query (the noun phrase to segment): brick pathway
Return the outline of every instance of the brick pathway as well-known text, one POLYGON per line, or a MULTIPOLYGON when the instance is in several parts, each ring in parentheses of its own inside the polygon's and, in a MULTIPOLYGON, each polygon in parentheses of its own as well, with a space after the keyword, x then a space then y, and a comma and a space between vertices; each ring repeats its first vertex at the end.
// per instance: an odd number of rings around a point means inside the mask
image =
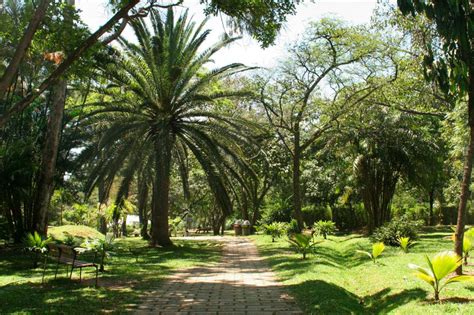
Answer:
MULTIPOLYGON (((138 308, 137 313, 168 314, 252 314, 258 315, 283 314, 303 314, 290 296, 285 293, 284 287, 275 280, 275 276, 258 254, 255 245, 245 238, 241 237, 223 237, 218 239, 224 243, 222 260, 217 266, 193 268, 176 273, 153 291, 149 292, 144 298, 142 303, 138 308)), ((216 240, 215 236, 208 240, 216 240)))

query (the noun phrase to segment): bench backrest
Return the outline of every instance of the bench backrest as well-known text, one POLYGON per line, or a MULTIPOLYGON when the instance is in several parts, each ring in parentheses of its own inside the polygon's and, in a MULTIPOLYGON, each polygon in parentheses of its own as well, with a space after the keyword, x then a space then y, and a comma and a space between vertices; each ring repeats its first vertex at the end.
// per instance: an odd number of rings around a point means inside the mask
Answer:
POLYGON ((58 257, 74 259, 76 258, 77 253, 73 247, 65 245, 59 244, 55 244, 51 243, 47 245, 49 253, 51 256, 58 257))

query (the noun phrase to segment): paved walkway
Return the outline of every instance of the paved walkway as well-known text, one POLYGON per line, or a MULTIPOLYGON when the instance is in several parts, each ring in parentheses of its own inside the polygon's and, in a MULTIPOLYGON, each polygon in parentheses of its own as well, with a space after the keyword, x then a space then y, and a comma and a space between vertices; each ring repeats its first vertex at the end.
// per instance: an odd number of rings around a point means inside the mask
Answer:
MULTIPOLYGON (((139 307, 137 313, 172 314, 252 314, 258 315, 283 314, 303 314, 290 296, 285 293, 284 287, 275 280, 275 276, 258 254, 255 245, 245 238, 241 237, 223 237, 218 239, 224 243, 222 261, 216 266, 191 268, 174 274, 153 291, 148 293, 139 307)), ((217 239, 213 236, 212 241, 217 239)))

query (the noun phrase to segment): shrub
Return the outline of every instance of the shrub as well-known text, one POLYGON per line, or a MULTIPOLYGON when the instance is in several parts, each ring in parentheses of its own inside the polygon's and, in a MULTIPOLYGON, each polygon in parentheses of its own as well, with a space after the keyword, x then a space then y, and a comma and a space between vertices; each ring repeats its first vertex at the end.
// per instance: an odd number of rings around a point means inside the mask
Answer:
MULTIPOLYGON (((463 251, 464 265, 468 265, 469 252, 474 248, 474 227, 470 229, 465 231, 463 239, 463 251)), ((449 238, 454 242, 456 238, 454 232, 449 238)), ((451 228, 455 233, 455 228, 451 227, 451 228)))
POLYGON ((279 200, 274 201, 274 202, 267 204, 263 210, 262 216, 261 223, 265 224, 269 224, 273 222, 291 222, 291 207, 285 201, 279 200))
POLYGON ((408 237, 412 240, 418 239, 418 232, 423 223, 422 221, 418 220, 414 221, 409 219, 405 214, 403 217, 397 218, 392 219, 392 221, 387 223, 383 226, 376 229, 372 236, 373 239, 378 242, 382 242, 388 245, 395 246, 399 246, 398 239, 401 237, 408 237))
POLYGON ((177 217, 173 219, 169 219, 169 231, 170 237, 173 233, 176 237, 178 232, 184 230, 184 223, 182 219, 183 218, 177 217))
POLYGON ((468 265, 468 261, 469 253, 473 248, 473 241, 470 237, 466 236, 464 236, 463 241, 463 248, 464 264, 467 265, 468 265))
POLYGON ((357 250, 356 252, 364 254, 371 258, 374 263, 376 263, 376 259, 381 255, 385 248, 385 246, 383 242, 377 242, 379 243, 374 243, 372 246, 372 252, 363 251, 361 250, 357 250))
POLYGON ((261 226, 261 230, 267 235, 270 235, 272 238, 272 242, 275 242, 275 239, 280 237, 284 235, 287 229, 287 223, 281 222, 274 222, 270 224, 265 224, 261 226))
POLYGON ((298 223, 296 219, 292 219, 288 225, 286 231, 288 236, 289 236, 300 233, 301 231, 298 225, 298 223))
POLYGON ((314 227, 314 231, 319 235, 322 235, 324 239, 327 239, 327 235, 332 234, 335 232, 336 228, 335 223, 331 221, 323 221, 321 220, 317 222, 314 227))
POLYGON ((408 237, 400 237, 398 240, 400 247, 405 253, 409 253, 408 252, 409 247, 413 245, 416 242, 414 242, 408 237))
POLYGON ((446 251, 436 254, 431 261, 427 255, 426 258, 428 264, 428 268, 424 268, 413 264, 409 264, 408 267, 416 271, 415 275, 420 279, 430 284, 433 288, 435 301, 439 301, 439 293, 447 284, 455 282, 474 281, 474 276, 464 275, 456 275, 443 282, 442 280, 448 275, 456 270, 462 263, 462 259, 455 253, 451 251, 446 251))
POLYGON ((38 266, 39 255, 47 251, 47 245, 51 240, 51 238, 46 238, 46 239, 41 236, 36 231, 33 233, 28 233, 25 237, 23 243, 26 249, 31 252, 34 253, 33 264, 33 268, 37 268, 38 266))
POLYGON ((109 257, 114 247, 114 238, 108 235, 103 239, 89 239, 84 242, 81 246, 84 251, 93 251, 97 253, 99 257, 100 261, 100 267, 99 269, 101 272, 105 270, 104 267, 106 259, 109 257))
POLYGON ((290 236, 289 237, 289 241, 292 246, 296 251, 297 252, 302 254, 303 259, 306 259, 306 255, 314 250, 314 248, 317 244, 314 240, 312 235, 309 235, 301 233, 297 233, 290 236))
POLYGON ((316 205, 309 205, 302 208, 302 214, 303 220, 308 226, 312 226, 315 222, 322 220, 331 220, 331 211, 328 206, 316 205))

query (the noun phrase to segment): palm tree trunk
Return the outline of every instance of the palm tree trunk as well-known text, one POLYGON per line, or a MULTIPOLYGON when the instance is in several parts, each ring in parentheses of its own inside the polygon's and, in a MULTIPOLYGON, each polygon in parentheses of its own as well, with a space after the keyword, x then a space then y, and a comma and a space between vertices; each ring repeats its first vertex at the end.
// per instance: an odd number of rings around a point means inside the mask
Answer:
POLYGON ((141 182, 139 182, 138 187, 138 209, 139 221, 141 229, 140 230, 140 234, 143 239, 149 239, 149 237, 147 229, 147 223, 148 219, 146 215, 146 209, 148 198, 148 187, 145 178, 141 178, 141 182))
MULTIPOLYGON (((468 99, 468 120, 470 132, 469 141, 465 156, 463 178, 461 185, 460 201, 458 208, 457 223, 455 235, 455 251, 461 258, 463 255, 463 241, 466 217, 466 208, 470 193, 469 188, 471 181, 474 147, 474 71, 473 67, 471 67, 470 72, 469 90, 468 99)), ((462 264, 456 270, 456 274, 461 275, 462 273, 462 264)))
POLYGON ((172 142, 171 135, 164 132, 156 136, 160 138, 156 140, 156 167, 155 182, 153 194, 155 195, 152 212, 152 226, 151 245, 170 246, 172 245, 169 235, 169 227, 168 223, 169 211, 169 195, 171 171, 171 158, 172 142))
POLYGON ((45 144, 43 149, 42 160, 37 183, 37 190, 35 198, 33 213, 33 228, 42 235, 46 235, 48 222, 47 214, 53 189, 53 181, 54 177, 62 124, 67 84, 66 79, 60 79, 53 89, 53 97, 52 106, 46 136, 45 144))

